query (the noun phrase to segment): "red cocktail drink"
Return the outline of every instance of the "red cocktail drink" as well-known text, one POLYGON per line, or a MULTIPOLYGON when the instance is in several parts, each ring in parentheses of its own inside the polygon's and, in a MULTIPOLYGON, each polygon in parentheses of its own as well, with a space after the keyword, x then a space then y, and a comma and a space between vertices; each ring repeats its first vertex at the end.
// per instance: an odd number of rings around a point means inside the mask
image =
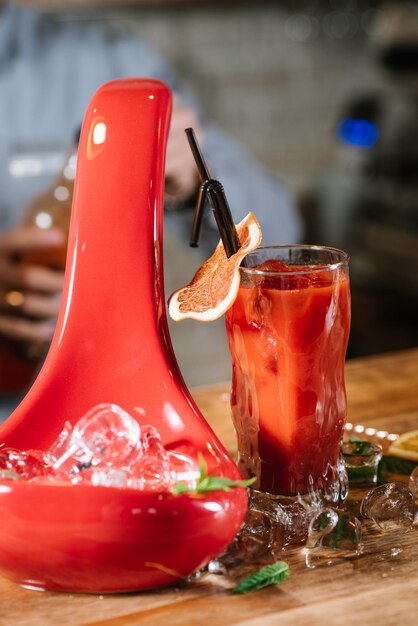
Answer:
POLYGON ((308 246, 278 246, 260 249, 246 257, 248 266, 241 269, 241 280, 238 296, 225 317, 233 365, 233 382, 231 400, 232 414, 238 440, 239 466, 245 477, 257 476, 254 488, 268 493, 292 496, 318 490, 327 493, 335 502, 339 488, 339 449, 346 412, 346 398, 344 380, 344 363, 350 323, 350 299, 347 254, 336 249, 308 246))

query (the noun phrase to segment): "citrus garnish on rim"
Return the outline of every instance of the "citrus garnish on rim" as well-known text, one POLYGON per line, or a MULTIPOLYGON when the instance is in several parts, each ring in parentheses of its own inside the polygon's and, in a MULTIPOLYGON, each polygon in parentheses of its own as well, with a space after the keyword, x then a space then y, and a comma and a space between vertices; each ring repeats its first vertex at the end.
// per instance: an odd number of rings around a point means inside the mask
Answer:
POLYGON ((241 246, 237 252, 228 258, 223 245, 220 241, 213 254, 197 271, 189 284, 173 293, 169 300, 169 314, 173 320, 178 321, 189 318, 201 321, 214 321, 223 315, 233 303, 237 295, 240 282, 239 266, 243 258, 250 252, 256 249, 260 244, 262 236, 260 226, 254 214, 250 212, 236 227, 241 246))
POLYGON ((399 436, 397 440, 392 443, 388 451, 389 455, 395 456, 413 461, 418 461, 418 429, 413 431, 407 432, 399 436))

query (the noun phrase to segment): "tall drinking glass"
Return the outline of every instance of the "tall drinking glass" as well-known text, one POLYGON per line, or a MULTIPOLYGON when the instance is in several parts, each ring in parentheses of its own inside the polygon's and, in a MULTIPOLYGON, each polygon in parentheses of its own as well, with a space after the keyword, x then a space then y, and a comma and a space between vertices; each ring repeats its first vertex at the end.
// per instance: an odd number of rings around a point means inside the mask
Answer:
POLYGON ((339 250, 325 247, 296 245, 260 248, 246 257, 247 266, 240 269, 241 278, 238 296, 225 317, 233 367, 233 378, 231 400, 232 415, 238 442, 238 464, 244 477, 257 477, 253 487, 258 491, 281 496, 302 496, 319 493, 329 501, 336 502, 341 497, 345 482, 339 459, 340 445, 346 413, 346 397, 344 379, 344 364, 350 324, 350 298, 347 254, 339 250))

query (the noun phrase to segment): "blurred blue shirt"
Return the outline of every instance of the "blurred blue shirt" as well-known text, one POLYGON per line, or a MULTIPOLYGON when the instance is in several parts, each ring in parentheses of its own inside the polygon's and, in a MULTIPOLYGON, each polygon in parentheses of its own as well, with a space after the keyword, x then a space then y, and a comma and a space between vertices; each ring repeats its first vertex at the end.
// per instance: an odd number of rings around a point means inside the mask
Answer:
MULTIPOLYGON (((21 213, 32 197, 48 186, 72 143, 93 93, 102 83, 118 77, 135 76, 151 76, 161 79, 178 92, 186 103, 196 106, 192 96, 180 83, 172 69, 163 58, 140 37, 104 22, 58 20, 33 10, 14 7, 8 4, 0 12, 0 230, 12 227, 19 221, 21 213), (34 155, 37 159, 40 171, 25 171, 25 164, 29 163, 34 155)), ((199 113, 204 132, 203 151, 212 168, 212 176, 220 180, 224 186, 235 221, 239 222, 251 209, 257 216, 264 232, 263 243, 295 243, 301 238, 301 226, 290 195, 282 184, 270 174, 238 144, 219 129, 206 122, 199 113)), ((170 219, 172 223, 178 222, 177 230, 183 230, 188 240, 190 219, 170 219)), ((210 218, 209 223, 215 229, 214 221, 210 218)))

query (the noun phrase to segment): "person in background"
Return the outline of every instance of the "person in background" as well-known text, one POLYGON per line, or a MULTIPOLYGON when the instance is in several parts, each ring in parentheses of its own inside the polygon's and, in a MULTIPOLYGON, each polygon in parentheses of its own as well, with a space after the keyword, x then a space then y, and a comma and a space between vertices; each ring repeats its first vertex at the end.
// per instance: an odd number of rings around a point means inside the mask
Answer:
MULTIPOLYGON (((48 187, 56 174, 51 165, 57 150, 64 155, 70 150, 91 96, 98 86, 114 78, 130 76, 148 76, 161 79, 169 85, 175 94, 172 120, 167 148, 165 192, 165 231, 171 229, 180 240, 188 240, 200 180, 183 130, 190 126, 195 129, 214 177, 223 182, 235 223, 251 210, 257 215, 264 231, 264 243, 291 243, 300 240, 301 226, 290 195, 283 186, 233 140, 205 120, 193 97, 182 85, 166 61, 143 38, 104 22, 58 20, 32 9, 21 8, 0 1, 0 336, 23 342, 32 341, 48 344, 52 336, 59 308, 63 277, 63 271, 27 264, 19 264, 15 259, 26 250, 60 246, 64 236, 60 230, 29 228, 21 224, 25 210, 34 197, 48 187), (12 291, 21 294, 20 302, 11 305, 4 296, 12 291), (38 168, 35 175, 31 168, 33 152, 38 153, 38 168)), ((218 239, 213 218, 208 211, 204 238, 214 247, 218 239)), ((14 396, 9 404, 4 396, 0 401, 5 416, 16 402, 14 396)))

